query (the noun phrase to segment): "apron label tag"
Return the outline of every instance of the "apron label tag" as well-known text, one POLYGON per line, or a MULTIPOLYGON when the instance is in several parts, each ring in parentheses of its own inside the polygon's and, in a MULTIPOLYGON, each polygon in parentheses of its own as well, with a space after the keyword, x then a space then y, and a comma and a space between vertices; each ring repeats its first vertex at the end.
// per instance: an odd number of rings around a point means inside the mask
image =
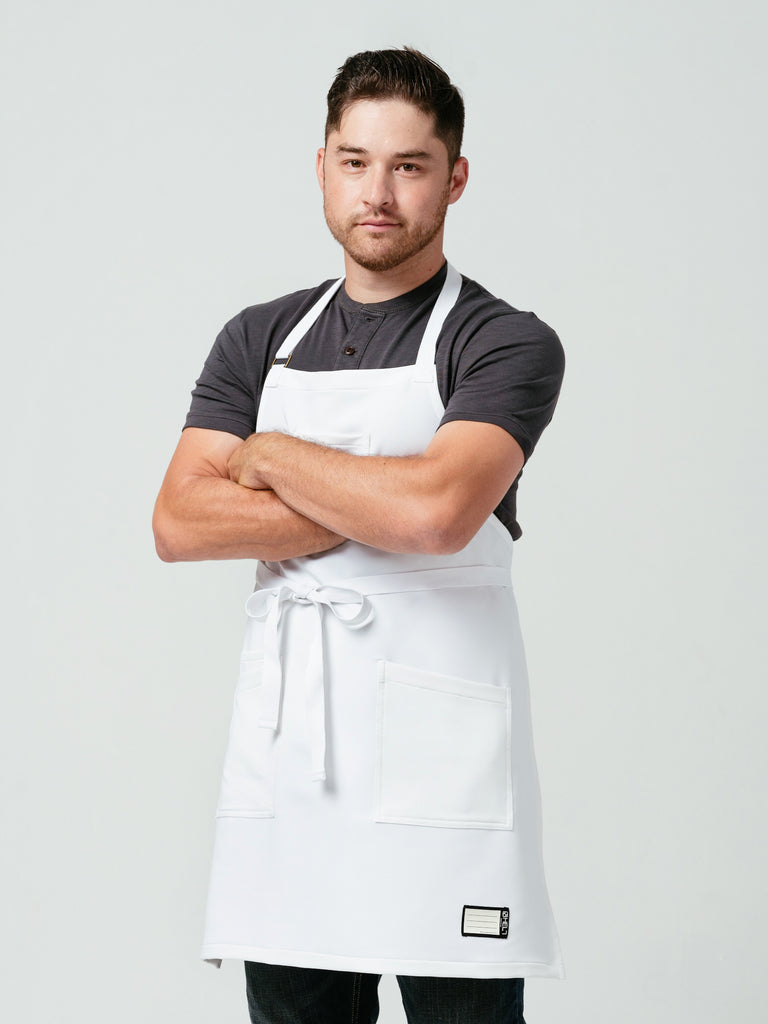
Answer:
POLYGON ((509 933, 509 907, 489 907, 464 905, 463 910, 461 935, 466 936, 478 936, 500 938, 507 938, 509 933))

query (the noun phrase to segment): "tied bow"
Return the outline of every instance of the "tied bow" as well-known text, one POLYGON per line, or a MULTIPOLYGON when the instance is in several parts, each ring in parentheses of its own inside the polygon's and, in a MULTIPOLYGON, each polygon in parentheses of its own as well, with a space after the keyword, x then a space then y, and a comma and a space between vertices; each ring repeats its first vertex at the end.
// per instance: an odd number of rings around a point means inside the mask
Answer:
POLYGON ((373 619, 373 609, 367 597, 357 589, 328 585, 313 585, 285 579, 274 588, 255 591, 246 601, 246 614, 252 618, 265 622, 262 703, 258 723, 260 727, 278 731, 283 687, 284 683, 281 658, 283 625, 287 608, 293 605, 313 606, 317 610, 307 654, 305 681, 305 689, 310 730, 312 778, 318 781, 326 780, 325 755, 326 747, 323 639, 323 615, 326 608, 349 629, 360 629, 373 619))

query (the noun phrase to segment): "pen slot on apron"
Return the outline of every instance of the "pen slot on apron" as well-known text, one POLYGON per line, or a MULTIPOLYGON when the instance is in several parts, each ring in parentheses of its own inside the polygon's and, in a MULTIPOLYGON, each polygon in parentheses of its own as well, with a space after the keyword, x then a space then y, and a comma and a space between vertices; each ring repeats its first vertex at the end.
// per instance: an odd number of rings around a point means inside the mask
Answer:
POLYGON ((367 455, 371 453, 371 446, 370 435, 366 433, 341 432, 331 433, 324 431, 312 434, 302 433, 298 430, 290 429, 290 423, 288 432, 298 437, 329 447, 357 455, 367 455))
POLYGON ((259 727, 264 693, 262 682, 264 663, 263 652, 246 652, 241 655, 239 678, 234 699, 234 705, 217 812, 217 817, 274 817, 274 778, 276 733, 271 729, 259 727))
POLYGON ((376 791, 376 818, 378 822, 458 828, 513 829, 511 759, 511 702, 508 688, 446 676, 417 668, 383 661, 379 663, 377 732, 376 791))

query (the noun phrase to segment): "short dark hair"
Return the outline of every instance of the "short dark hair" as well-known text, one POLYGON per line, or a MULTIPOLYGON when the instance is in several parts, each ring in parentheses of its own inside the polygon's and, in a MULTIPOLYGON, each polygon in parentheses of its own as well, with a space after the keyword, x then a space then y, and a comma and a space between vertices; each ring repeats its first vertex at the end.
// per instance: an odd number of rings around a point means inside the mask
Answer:
POLYGON ((464 104, 460 91, 451 82, 446 72, 426 55, 410 47, 405 48, 362 52, 349 57, 339 69, 327 96, 328 111, 325 128, 326 141, 330 133, 339 129, 343 115, 352 104, 361 99, 401 99, 414 105, 423 112, 434 116, 434 133, 446 146, 451 169, 461 153, 464 122, 464 104))

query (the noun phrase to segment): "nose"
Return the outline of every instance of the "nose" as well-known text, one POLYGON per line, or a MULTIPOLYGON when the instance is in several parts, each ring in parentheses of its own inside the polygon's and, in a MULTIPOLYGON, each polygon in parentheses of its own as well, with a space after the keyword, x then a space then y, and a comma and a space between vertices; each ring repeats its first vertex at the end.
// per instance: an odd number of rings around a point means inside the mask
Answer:
POLYGON ((384 168, 377 168, 372 166, 365 178, 363 200, 373 211, 388 207, 392 202, 393 198, 388 170, 384 168))

